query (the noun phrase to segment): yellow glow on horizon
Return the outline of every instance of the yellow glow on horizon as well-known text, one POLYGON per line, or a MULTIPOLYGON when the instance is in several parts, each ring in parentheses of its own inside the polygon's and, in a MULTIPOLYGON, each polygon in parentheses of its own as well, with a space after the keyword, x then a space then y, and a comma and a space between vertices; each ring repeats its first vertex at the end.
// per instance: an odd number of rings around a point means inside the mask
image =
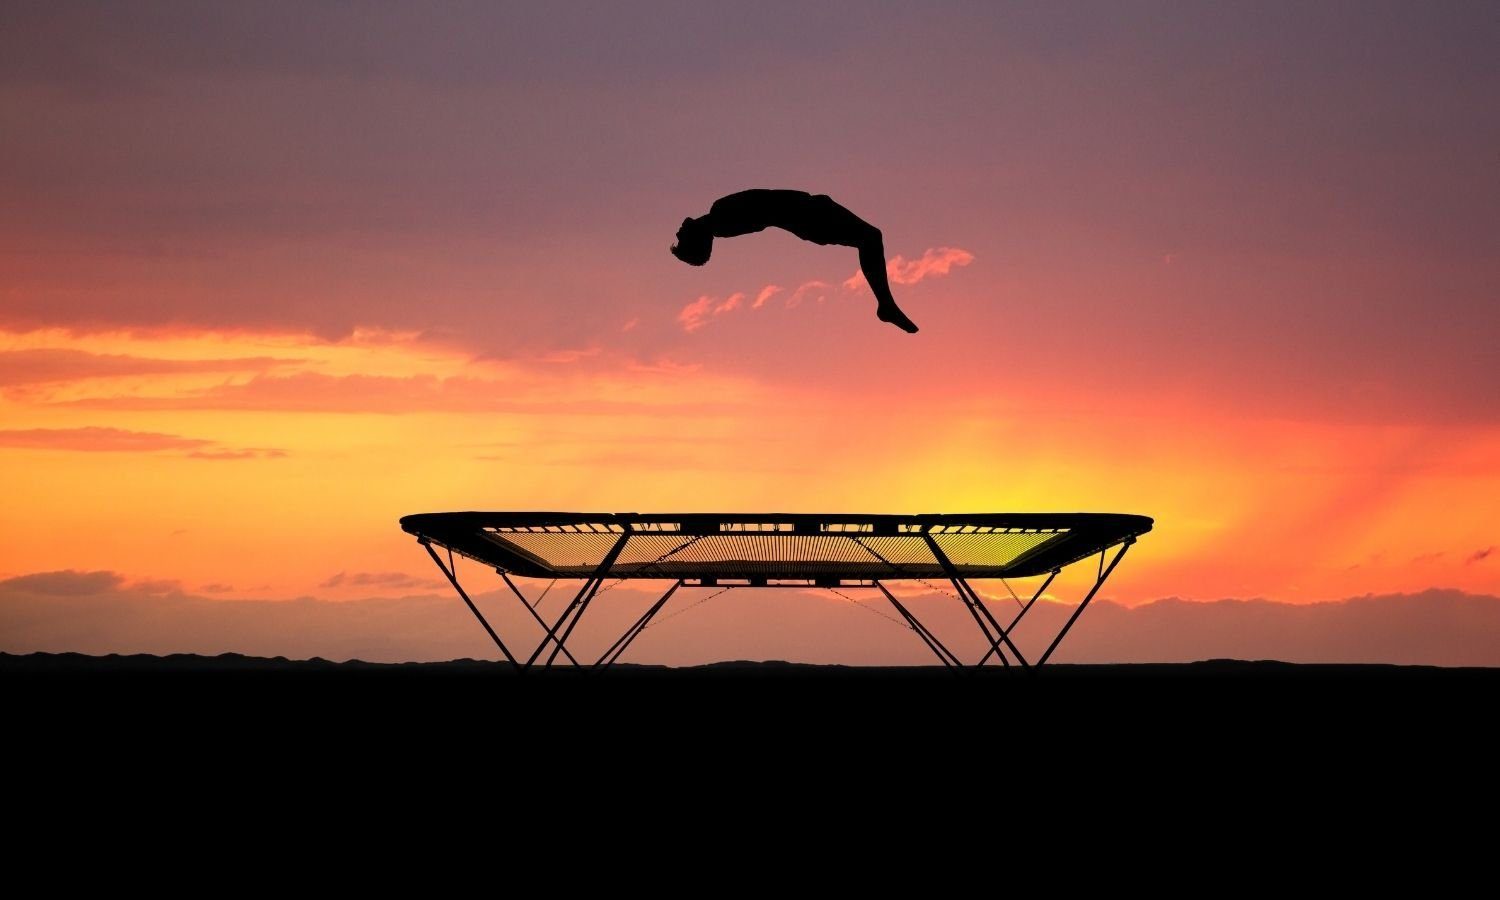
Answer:
POLYGON ((177 440, 140 452, 91 452, 23 442, 0 447, 7 477, 8 513, 0 522, 0 576, 59 569, 111 569, 139 579, 179 579, 190 592, 212 583, 235 586, 223 596, 350 596, 318 586, 340 571, 431 574, 396 519, 408 513, 454 508, 810 512, 1110 511, 1151 514, 1158 524, 1128 561, 1112 595, 1131 602, 1166 596, 1267 596, 1304 600, 1441 585, 1493 591, 1494 567, 1464 561, 1492 544, 1488 499, 1500 492, 1500 436, 1494 430, 1314 423, 1230 415, 1170 397, 1137 396, 1120 411, 1094 410, 1092 398, 1011 397, 1003 409, 952 396, 869 397, 854 383, 789 388, 696 371, 656 370, 604 353, 493 361, 410 334, 361 332, 342 342, 301 335, 203 331, 73 333, 49 330, 0 334, 0 350, 64 350, 113 357, 190 362, 244 360, 198 371, 78 375, 0 389, 5 432, 108 428, 177 440))

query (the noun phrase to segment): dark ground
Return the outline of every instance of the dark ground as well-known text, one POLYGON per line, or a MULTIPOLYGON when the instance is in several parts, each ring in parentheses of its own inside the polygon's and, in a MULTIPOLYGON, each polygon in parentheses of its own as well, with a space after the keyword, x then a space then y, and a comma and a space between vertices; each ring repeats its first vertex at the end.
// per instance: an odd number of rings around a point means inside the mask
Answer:
POLYGON ((1220 660, 1189 664, 1051 665, 1038 672, 999 668, 960 672, 939 667, 874 668, 735 662, 688 668, 621 665, 605 673, 560 669, 517 675, 508 664, 469 660, 435 663, 381 664, 220 656, 85 656, 74 654, 0 655, 0 677, 14 722, 51 722, 66 729, 107 722, 134 729, 148 722, 161 731, 229 729, 266 734, 295 725, 305 735, 387 727, 420 728, 439 720, 451 726, 510 735, 543 731, 607 747, 624 733, 646 742, 736 734, 736 744, 760 742, 905 745, 957 742, 976 747, 1074 738, 1107 757, 1139 745, 1180 752, 1223 740, 1237 747, 1341 744, 1458 741, 1489 735, 1500 669, 1295 664, 1220 660))
POLYGON ((820 816, 878 822, 1007 822, 1077 828, 1079 815, 1104 816, 1118 829, 1166 819, 1179 840, 1185 831, 1244 830, 1270 815, 1282 831, 1383 828, 1394 811, 1437 828, 1495 800, 1494 729, 1500 670, 1214 661, 1187 665, 1050 666, 1044 671, 844 668, 773 663, 728 663, 689 669, 622 666, 604 675, 556 669, 518 677, 505 665, 487 662, 385 665, 239 657, 102 657, 0 654, 8 771, 22 774, 11 789, 137 805, 171 797, 301 808, 312 803, 321 817, 425 809, 424 815, 479 814, 619 818, 671 813, 714 819, 731 807, 761 818, 820 816))

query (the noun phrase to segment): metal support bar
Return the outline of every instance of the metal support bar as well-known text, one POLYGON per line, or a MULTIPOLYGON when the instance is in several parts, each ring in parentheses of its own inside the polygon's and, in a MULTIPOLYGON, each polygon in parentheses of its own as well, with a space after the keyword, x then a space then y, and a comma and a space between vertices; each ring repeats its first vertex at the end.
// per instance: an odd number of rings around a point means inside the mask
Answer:
POLYGON ((520 665, 482 614, 461 586, 456 577, 456 565, 454 571, 450 571, 433 549, 429 540, 424 537, 417 540, 426 550, 488 634, 506 659, 514 666, 520 665))
MULTIPOLYGON (((1012 633, 1021 620, 1042 595, 1061 571, 1060 569, 1054 569, 1043 583, 1012 620, 1006 629, 1006 633, 1012 633)), ((981 660, 978 665, 982 666, 994 651, 992 647, 981 660)))
POLYGON ((963 663, 924 625, 898 601, 882 582, 876 580, 875 585, 885 596, 897 611, 942 662, 946 666, 964 668, 963 663))
POLYGON ((701 541, 709 535, 696 535, 674 547, 654 560, 638 567, 634 573, 634 577, 644 577, 643 573, 648 569, 653 569, 659 573, 661 572, 661 564, 669 558, 701 541))
POLYGON ((677 580, 612 646, 593 664, 592 669, 611 667, 666 603, 682 585, 682 580, 677 580))
MULTIPOLYGON (((517 597, 533 618, 543 629, 547 630, 547 624, 536 611, 535 607, 530 603, 504 570, 496 569, 498 573, 510 589, 517 597)), ((575 667, 581 665, 566 648, 561 648, 564 654, 575 667)))
POLYGON ((528 669, 534 664, 550 640, 557 643, 545 664, 550 667, 595 595, 606 574, 620 554, 633 532, 626 530, 621 535, 570 604, 566 607, 554 626, 547 630, 547 635, 539 645, 525 664, 528 669), (568 623, 561 636, 557 637, 557 630, 562 627, 564 622, 568 623))
POLYGON ((974 602, 966 589, 967 585, 963 583, 961 579, 954 577, 950 579, 959 596, 961 602, 974 620, 990 646, 989 652, 995 654, 1007 668, 1010 664, 1009 659, 999 648, 999 641, 991 633, 988 627, 975 608, 974 602))
POLYGON ((899 575, 904 574, 902 567, 891 562, 882 555, 866 544, 856 536, 850 535, 851 539, 855 544, 892 570, 892 573, 899 575))
MULTIPOLYGON (((1000 625, 976 591, 966 580, 962 580, 962 587, 967 591, 974 606, 1002 637, 1009 634, 1009 629, 1002 629, 1000 625)), ((1015 654, 1022 667, 1028 667, 1028 663, 1011 641, 1007 638, 1005 642, 1015 654)), ((1005 657, 998 652, 998 646, 992 644, 991 650, 986 652, 985 656, 978 665, 983 665, 983 659, 987 659, 992 652, 1000 656, 1002 662, 1006 662, 1005 657)))
MULTIPOLYGON (((1131 545, 1135 542, 1133 537, 1127 539, 1122 543, 1119 551, 1106 569, 1102 570, 1095 584, 1075 610, 1062 629, 1042 656, 1037 663, 1037 667, 1045 664, 1072 626, 1115 568, 1131 545)), ((1101 565, 1103 560, 1104 550, 1101 550, 1101 565)))
MULTIPOLYGON (((1012 654, 1022 667, 1033 668, 1045 665, 1136 540, 1134 536, 1123 538, 1114 557, 1105 564, 1108 547, 1099 550, 1099 566, 1095 582, 1035 664, 1029 664, 1009 636, 1060 574, 1061 568, 1053 569, 1007 626, 1002 627, 991 610, 930 534, 923 532, 922 538, 990 646, 975 666, 983 667, 994 654, 1008 667, 1012 654)), ((546 634, 523 664, 511 652, 459 582, 452 548, 448 548, 449 561, 446 565, 433 546, 432 538, 420 535, 417 539, 508 662, 520 669, 531 669, 551 644, 552 649, 544 664, 550 668, 561 653, 575 666, 583 665, 565 645, 600 589, 634 532, 626 529, 617 540, 550 628, 505 570, 497 567, 496 571, 546 634)), ((611 667, 644 631, 680 587, 689 586, 688 579, 678 578, 590 667, 594 669, 611 667)), ((880 590, 900 616, 945 666, 962 668, 966 665, 889 590, 880 578, 872 578, 867 584, 880 590)), ((904 568, 889 561, 855 537, 853 541, 891 570, 894 577, 911 577, 904 568)), ((665 559, 693 542, 688 540, 660 558, 665 559)))
POLYGON ((557 632, 572 615, 585 594, 589 593, 595 589, 597 579, 592 576, 587 577, 576 595, 564 608, 554 625, 546 628, 542 639, 524 664, 524 668, 529 669, 537 660, 550 642, 557 643, 557 632))
POLYGON ((999 642, 1003 642, 1011 651, 1023 667, 1027 665, 1026 660, 1012 642, 1005 630, 1001 629, 986 607, 979 603, 976 611, 977 601, 971 598, 969 586, 955 567, 930 534, 924 531, 922 535, 934 557, 958 592, 962 601, 991 646, 992 651, 999 657, 1002 663, 1008 667, 1011 663, 999 647, 999 642), (990 633, 985 621, 980 616, 979 611, 983 611, 984 617, 989 619, 999 633, 998 641, 990 633))

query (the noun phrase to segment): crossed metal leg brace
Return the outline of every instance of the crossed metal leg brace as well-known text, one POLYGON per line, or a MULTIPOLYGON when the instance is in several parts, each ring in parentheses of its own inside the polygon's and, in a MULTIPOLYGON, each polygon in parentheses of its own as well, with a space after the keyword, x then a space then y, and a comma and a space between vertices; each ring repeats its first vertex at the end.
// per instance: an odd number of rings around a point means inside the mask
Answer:
MULTIPOLYGON (((560 653, 576 668, 584 665, 566 648, 566 643, 605 579, 604 575, 617 558, 629 534, 622 536, 552 625, 547 624, 505 571, 497 570, 504 582, 545 632, 544 637, 524 662, 508 648, 466 592, 458 580, 451 549, 446 564, 425 537, 418 540, 485 630, 507 661, 522 671, 527 671, 535 665, 549 644, 553 646, 543 665, 550 668, 560 653)), ((676 580, 667 591, 610 646, 589 668, 600 669, 613 665, 682 585, 682 580, 676 580)))
MULTIPOLYGON (((1012 641, 1010 635, 1062 570, 1054 568, 1008 625, 1002 627, 988 607, 930 535, 924 535, 930 549, 990 647, 973 667, 983 667, 993 655, 1006 667, 1012 666, 1011 656, 1022 669, 1044 666, 1134 542, 1133 537, 1123 541, 1107 567, 1104 562, 1108 547, 1099 551, 1099 569, 1095 582, 1036 663, 1029 663, 1012 641)), ((418 539, 508 662, 523 672, 532 668, 552 645, 543 665, 550 668, 561 653, 574 667, 584 667, 565 645, 594 598, 629 537, 628 531, 617 541, 550 627, 504 570, 497 570, 504 582, 546 634, 524 662, 507 647, 458 581, 451 548, 446 565, 427 538, 418 539)), ((605 669, 615 663, 684 583, 679 578, 588 668, 594 670, 605 669)), ((873 584, 945 667, 969 668, 878 579, 873 584)))
MULTIPOLYGON (((1033 664, 1028 662, 1011 640, 1010 635, 1051 584, 1061 570, 1054 568, 1007 626, 1002 627, 979 596, 930 536, 924 535, 933 554, 958 593, 959 598, 975 621, 990 647, 973 668, 983 667, 992 656, 998 657, 1003 665, 1010 667, 1011 660, 1003 648, 1007 648, 1022 668, 1040 667, 1049 660, 1065 636, 1117 566, 1135 539, 1124 540, 1106 568, 1104 561, 1108 547, 1101 549, 1099 556, 1099 572, 1093 585, 1039 659, 1033 664)), ((897 599, 882 582, 877 580, 875 585, 914 631, 946 667, 966 668, 965 664, 950 650, 897 599)))

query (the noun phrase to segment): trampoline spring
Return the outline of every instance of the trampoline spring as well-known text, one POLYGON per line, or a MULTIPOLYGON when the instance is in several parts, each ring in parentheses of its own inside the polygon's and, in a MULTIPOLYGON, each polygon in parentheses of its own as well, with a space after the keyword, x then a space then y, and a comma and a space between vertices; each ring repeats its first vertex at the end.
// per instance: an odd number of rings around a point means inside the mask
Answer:
POLYGON ((880 617, 905 630, 911 630, 916 631, 914 627, 891 616, 866 606, 854 598, 834 588, 828 588, 830 592, 842 598, 861 610, 880 617))
POLYGON ((541 604, 550 591, 557 582, 558 579, 554 578, 549 583, 543 590, 541 594, 532 605, 533 610, 539 609, 541 604))
POLYGON ((704 597, 664 617, 658 618, 642 628, 642 630, 661 624, 685 613, 735 588, 732 584, 704 597))

